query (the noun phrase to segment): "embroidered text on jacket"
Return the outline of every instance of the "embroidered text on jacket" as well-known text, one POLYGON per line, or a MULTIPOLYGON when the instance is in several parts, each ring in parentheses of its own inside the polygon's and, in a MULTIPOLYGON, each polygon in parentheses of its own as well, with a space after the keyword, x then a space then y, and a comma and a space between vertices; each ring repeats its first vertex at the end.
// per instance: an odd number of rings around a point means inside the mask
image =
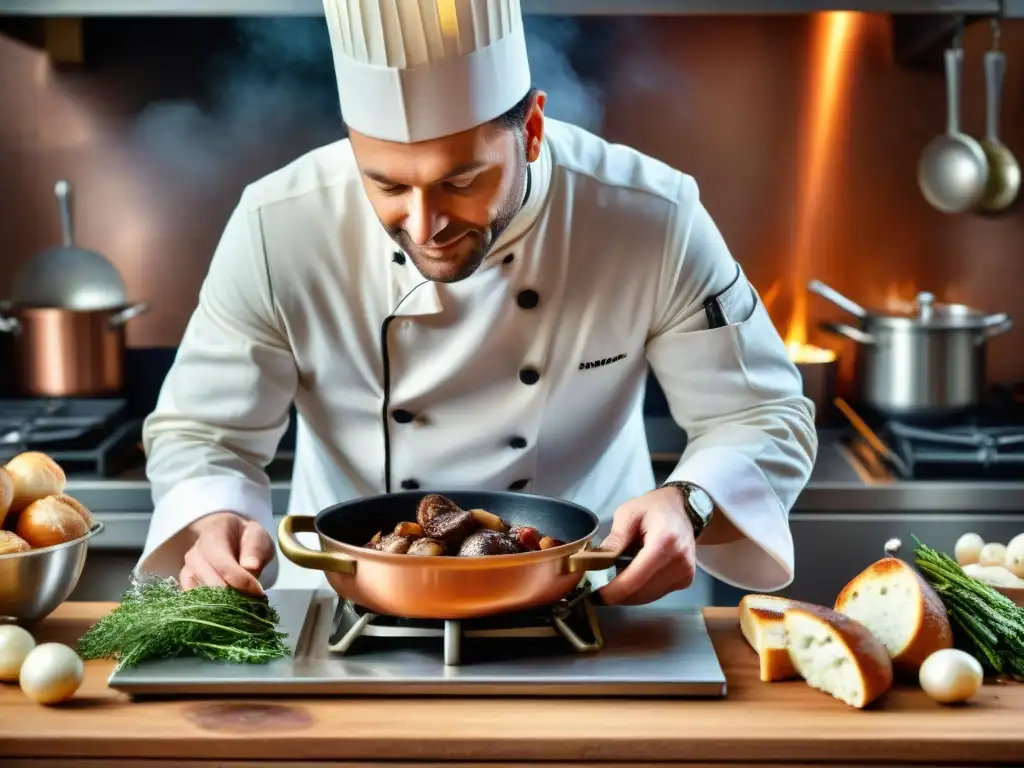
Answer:
POLYGON ((581 362, 579 365, 579 370, 589 369, 599 367, 617 362, 627 357, 627 353, 622 353, 610 358, 605 358, 589 362, 581 362))

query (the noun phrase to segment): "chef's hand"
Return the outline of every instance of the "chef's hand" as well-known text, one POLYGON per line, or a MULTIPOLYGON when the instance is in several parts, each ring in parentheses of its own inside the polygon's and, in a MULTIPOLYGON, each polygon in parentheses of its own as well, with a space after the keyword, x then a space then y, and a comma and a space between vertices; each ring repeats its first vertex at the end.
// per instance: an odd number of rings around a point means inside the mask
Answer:
POLYGON ((234 513, 224 512, 205 516, 191 525, 190 529, 196 536, 196 541, 184 557, 184 565, 179 576, 179 582, 185 590, 201 585, 213 587, 231 586, 246 594, 261 595, 263 591, 257 577, 274 556, 274 543, 265 530, 257 523, 234 513))
POLYGON ((657 489, 624 504, 615 511, 611 532, 601 545, 602 549, 625 548, 642 538, 642 546, 630 564, 599 592, 605 604, 640 605, 652 602, 670 593, 687 588, 692 584, 695 572, 695 543, 692 525, 685 511, 682 494, 673 487, 657 489))

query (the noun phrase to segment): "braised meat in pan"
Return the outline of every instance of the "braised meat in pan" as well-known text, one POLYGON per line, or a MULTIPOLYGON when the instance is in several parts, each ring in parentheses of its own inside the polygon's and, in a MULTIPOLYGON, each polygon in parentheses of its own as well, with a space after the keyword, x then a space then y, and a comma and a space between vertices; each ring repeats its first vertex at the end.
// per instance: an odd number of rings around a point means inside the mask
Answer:
POLYGON ((550 537, 542 536, 535 528, 524 526, 511 527, 498 516, 481 509, 463 510, 449 499, 438 494, 430 494, 423 497, 418 506, 415 522, 405 521, 398 523, 391 533, 378 532, 364 547, 378 551, 417 556, 440 556, 449 555, 462 557, 511 554, 548 549, 564 543, 550 537))

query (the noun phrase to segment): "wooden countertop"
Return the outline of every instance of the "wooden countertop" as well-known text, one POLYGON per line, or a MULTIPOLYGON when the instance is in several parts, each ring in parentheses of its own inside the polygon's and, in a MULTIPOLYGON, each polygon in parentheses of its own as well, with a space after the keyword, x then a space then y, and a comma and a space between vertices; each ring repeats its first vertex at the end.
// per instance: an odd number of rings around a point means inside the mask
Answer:
MULTIPOLYGON (((119 766, 179 768, 206 766, 272 766, 363 765, 369 763, 403 765, 440 760, 443 764, 590 763, 629 765, 658 764, 914 764, 1024 763, 1024 684, 987 684, 971 704, 961 707, 941 707, 912 686, 894 689, 878 709, 856 711, 799 682, 767 684, 758 681, 756 658, 741 637, 734 609, 708 609, 704 613, 728 683, 728 697, 714 700, 425 699, 311 699, 133 702, 105 686, 112 663, 88 662, 85 682, 73 701, 53 709, 32 704, 15 685, 0 686, 0 762, 4 767, 69 765, 84 768, 119 766)), ((68 603, 35 629, 36 640, 71 643, 113 605, 100 603, 68 603)))

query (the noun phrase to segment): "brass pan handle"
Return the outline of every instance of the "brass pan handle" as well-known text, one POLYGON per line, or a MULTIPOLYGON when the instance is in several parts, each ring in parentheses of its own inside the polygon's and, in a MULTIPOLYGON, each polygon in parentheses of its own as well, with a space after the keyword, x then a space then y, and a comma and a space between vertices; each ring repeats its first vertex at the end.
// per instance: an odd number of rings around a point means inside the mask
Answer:
POLYGON ((626 546, 613 549, 604 549, 600 547, 593 549, 586 549, 578 552, 568 557, 568 573, 605 570, 617 566, 621 568, 626 566, 632 559, 632 554, 626 555, 626 546))
POLYGON ((300 543, 294 534, 315 532, 315 520, 314 516, 288 515, 281 521, 278 531, 278 538, 281 551, 291 561, 302 567, 328 572, 350 575, 356 575, 356 561, 340 553, 311 550, 300 543))

